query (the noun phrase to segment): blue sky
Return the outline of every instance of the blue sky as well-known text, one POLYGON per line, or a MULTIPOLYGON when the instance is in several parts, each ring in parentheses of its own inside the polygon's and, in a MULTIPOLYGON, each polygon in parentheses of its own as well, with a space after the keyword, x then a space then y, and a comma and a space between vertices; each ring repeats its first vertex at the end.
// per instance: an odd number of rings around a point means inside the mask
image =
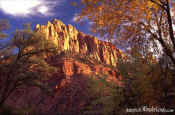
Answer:
POLYGON ((25 23, 30 22, 33 29, 36 24, 47 24, 47 21, 51 21, 52 19, 56 18, 62 21, 66 24, 71 24, 77 28, 78 30, 83 32, 87 34, 91 34, 90 33, 89 29, 90 25, 88 22, 88 20, 84 20, 82 24, 75 22, 76 16, 76 15, 80 13, 80 8, 76 8, 70 4, 73 2, 73 1, 78 3, 79 5, 80 1, 81 0, 0 0, 0 19, 6 19, 9 21, 10 25, 10 27, 8 31, 6 32, 10 33, 14 32, 17 29, 21 29, 25 23))

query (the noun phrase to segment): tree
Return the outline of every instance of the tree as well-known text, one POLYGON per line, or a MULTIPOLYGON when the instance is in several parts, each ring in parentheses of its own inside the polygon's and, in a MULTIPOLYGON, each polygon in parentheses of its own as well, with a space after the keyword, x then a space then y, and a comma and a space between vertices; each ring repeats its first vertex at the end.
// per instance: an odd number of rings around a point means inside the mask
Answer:
MULTIPOLYGON (((7 36, 3 31, 7 29, 8 29, 9 25, 7 20, 4 20, 0 19, 0 50, 4 49, 6 46, 7 45, 3 45, 6 43, 2 42, 5 37, 7 37, 7 36)), ((2 52, 2 50, 0 53, 0 57, 2 52)))
POLYGON ((88 17, 88 19, 94 23, 92 26, 92 31, 95 32, 100 33, 101 36, 106 37, 109 39, 115 39, 116 37, 116 43, 123 46, 132 46, 137 45, 143 48, 146 50, 150 49, 150 44, 153 44, 153 51, 157 50, 161 51, 162 47, 163 49, 164 54, 165 54, 170 58, 171 62, 175 65, 175 58, 173 55, 175 51, 175 39, 174 34, 173 25, 175 21, 173 17, 174 17, 174 4, 175 2, 172 0, 82 0, 82 5, 83 5, 80 17, 80 19, 83 18, 88 17), (159 45, 159 43, 161 47, 160 49, 159 45))
POLYGON ((4 106, 3 105, 10 95, 19 88, 20 88, 24 86, 30 87, 28 86, 34 86, 38 87, 42 89, 47 89, 47 85, 43 81, 47 80, 48 76, 57 69, 48 64, 47 60, 43 57, 46 57, 48 53, 53 53, 56 49, 49 40, 48 42, 41 33, 33 31, 29 27, 28 23, 24 29, 25 30, 17 30, 9 42, 8 46, 6 46, 2 49, 0 51, 2 51, 1 56, 2 54, 0 61, 0 106, 4 106))
POLYGON ((1 18, 0 23, 0 38, 5 38, 6 36, 6 34, 2 32, 2 31, 6 30, 9 26, 8 21, 6 20, 2 20, 1 18))
MULTIPOLYGON (((119 87, 117 84, 112 84, 112 82, 108 82, 104 79, 92 79, 92 81, 90 81, 89 96, 92 96, 90 102, 86 105, 84 110, 82 111, 86 114, 90 113, 92 114, 96 114, 109 115, 107 114, 120 115, 127 114, 127 108, 142 108, 143 106, 152 107, 157 107, 161 108, 174 109, 174 104, 173 100, 175 99, 174 81, 172 79, 174 72, 174 71, 169 68, 165 68, 161 66, 160 66, 162 62, 160 62, 154 59, 152 54, 148 54, 146 57, 142 57, 142 54, 138 54, 140 53, 136 50, 140 50, 137 48, 133 48, 130 57, 127 58, 127 60, 123 61, 123 59, 120 59, 117 68, 120 72, 120 73, 123 77, 122 81, 124 85, 119 87)), ((143 112, 137 114, 142 114, 144 115, 148 114, 143 112)), ((99 77, 93 77, 96 78, 101 78, 99 77)), ((138 113, 133 113, 134 115, 138 113)))

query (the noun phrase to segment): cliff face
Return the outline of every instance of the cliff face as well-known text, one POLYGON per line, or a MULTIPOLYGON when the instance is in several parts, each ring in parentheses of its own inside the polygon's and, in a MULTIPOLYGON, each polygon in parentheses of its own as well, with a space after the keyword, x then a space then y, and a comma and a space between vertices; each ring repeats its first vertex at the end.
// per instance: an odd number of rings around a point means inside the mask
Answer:
POLYGON ((48 40, 52 40, 55 45, 63 51, 67 51, 65 50, 76 52, 74 53, 79 53, 83 55, 87 55, 99 61, 100 62, 110 65, 115 66, 117 65, 118 57, 121 56, 122 56, 122 54, 120 50, 115 48, 111 43, 103 41, 98 40, 96 37, 90 36, 78 31, 78 30, 71 25, 67 25, 67 26, 62 22, 60 20, 54 19, 46 25, 36 25, 36 31, 38 31, 43 33, 46 35, 46 39, 48 40))
MULTIPOLYGON (((94 86, 92 81, 91 83, 91 81, 92 77, 95 81, 96 80, 100 78, 103 78, 104 74, 107 76, 106 80, 110 82, 111 81, 121 86, 122 84, 121 79, 122 81, 122 77, 119 72, 119 71, 115 69, 111 69, 110 67, 104 67, 104 66, 100 64, 90 65, 83 63, 82 63, 75 59, 67 58, 56 58, 51 60, 50 64, 60 69, 55 73, 54 72, 52 76, 47 82, 49 86, 49 88, 53 90, 52 91, 49 95, 40 90, 39 88, 35 87, 23 87, 16 90, 10 97, 7 101, 8 105, 13 105, 17 108, 27 107, 31 104, 33 111, 41 115, 82 115, 81 111, 83 107, 89 103, 93 97, 94 92, 90 92, 94 90, 91 90, 92 86, 94 86)), ((99 87, 94 87, 97 89, 104 86, 99 85, 99 87)))
MULTIPOLYGON (((119 86, 123 85, 122 81, 122 77, 116 67, 107 66, 110 65, 117 66, 118 57, 120 56, 123 57, 122 52, 118 49, 117 49, 111 44, 107 42, 101 41, 94 37, 85 34, 79 31, 70 25, 66 26, 65 24, 58 20, 54 19, 54 20, 50 22, 46 25, 37 25, 35 30, 41 32, 46 35, 46 39, 53 42, 62 52, 58 51, 58 54, 50 55, 46 58, 48 65, 52 66, 58 69, 50 75, 45 83, 47 83, 49 89, 51 89, 50 95, 45 93, 37 87, 23 87, 18 89, 11 95, 7 101, 7 105, 12 105, 16 108, 19 108, 31 106, 34 111, 39 114, 44 115, 82 115, 81 110, 83 108, 94 98, 94 92, 96 91, 91 90, 93 84, 92 80, 97 80, 101 78, 104 79, 104 78, 109 82, 113 82, 119 86), (63 52, 66 51, 71 51, 76 54, 81 54, 71 57, 72 54, 69 54, 69 52, 63 52), (93 58, 103 63, 96 63, 92 58, 93 58)), ((100 85, 97 87, 94 88, 98 88, 103 87, 100 85)))

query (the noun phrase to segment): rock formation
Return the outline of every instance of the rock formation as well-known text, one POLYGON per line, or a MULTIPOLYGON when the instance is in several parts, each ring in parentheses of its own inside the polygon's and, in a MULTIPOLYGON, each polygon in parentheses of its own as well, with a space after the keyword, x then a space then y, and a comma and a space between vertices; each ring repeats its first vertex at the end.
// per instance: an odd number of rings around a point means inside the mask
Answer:
POLYGON ((38 88, 34 87, 26 88, 21 88, 16 91, 13 95, 11 95, 7 102, 9 106, 10 105, 15 105, 15 108, 29 107, 31 106, 33 110, 41 115, 82 115, 81 110, 91 99, 94 96, 90 95, 93 94, 90 89, 91 88, 93 84, 91 84, 90 80, 91 78, 98 79, 97 77, 102 78, 104 74, 107 76, 106 80, 111 82, 111 81, 119 85, 122 85, 120 73, 115 69, 111 69, 110 67, 103 67, 105 66, 99 64, 95 65, 91 65, 85 64, 80 62, 75 59, 67 58, 58 58, 54 60, 53 59, 51 65, 60 68, 60 71, 58 71, 52 75, 52 77, 46 82, 50 85, 49 86, 53 91, 50 96, 44 93, 38 88))
POLYGON ((121 51, 115 47, 115 46, 108 42, 98 40, 97 38, 83 33, 78 31, 76 28, 71 25, 67 25, 67 26, 62 22, 60 20, 54 19, 46 25, 36 25, 36 31, 38 31, 43 33, 46 35, 46 39, 48 40, 52 40, 54 44, 62 50, 65 51, 72 51, 76 53, 79 53, 83 55, 87 55, 97 60, 98 61, 108 65, 116 66, 117 64, 118 58, 121 56, 123 56, 121 51))
POLYGON ((45 35, 47 40, 51 40, 58 49, 61 50, 61 53, 55 54, 48 57, 46 59, 49 65, 59 68, 55 73, 51 73, 51 77, 48 77, 47 83, 49 88, 53 90, 52 95, 48 95, 42 92, 39 88, 33 87, 28 87, 20 88, 11 95, 6 103, 9 105, 13 105, 16 108, 20 108, 25 107, 27 108, 32 107, 32 110, 41 115, 82 115, 81 110, 86 104, 90 102, 92 97, 91 92, 89 92, 89 88, 92 84, 91 85, 90 79, 95 77, 95 81, 96 80, 101 77, 101 78, 106 76, 106 80, 112 82, 121 86, 122 82, 121 83, 122 78, 119 71, 114 67, 117 66, 118 57, 123 57, 122 52, 110 43, 98 40, 96 37, 93 37, 80 32, 71 25, 66 26, 64 23, 58 20, 54 19, 54 20, 50 22, 46 25, 39 25, 39 23, 36 27, 36 31, 41 32, 45 35), (79 54, 80 57, 66 57, 66 51, 70 51, 76 54, 79 54), (95 63, 95 61, 90 59, 94 59, 101 63, 95 63), (89 58, 82 58, 86 56, 89 58))

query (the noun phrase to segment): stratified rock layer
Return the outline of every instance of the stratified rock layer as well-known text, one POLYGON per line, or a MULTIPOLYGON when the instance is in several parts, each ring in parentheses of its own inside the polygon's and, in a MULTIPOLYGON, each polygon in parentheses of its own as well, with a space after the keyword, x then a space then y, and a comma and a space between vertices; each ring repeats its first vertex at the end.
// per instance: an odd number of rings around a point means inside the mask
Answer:
POLYGON ((92 84, 91 80, 105 79, 109 82, 117 84, 119 86, 123 85, 122 81, 122 77, 116 67, 107 66, 110 65, 117 66, 117 62, 119 57, 123 57, 122 52, 118 49, 117 49, 110 43, 98 40, 96 37, 93 37, 77 31, 74 27, 70 25, 66 26, 65 24, 58 20, 54 19, 54 20, 50 22, 46 25, 36 25, 36 31, 41 32, 46 35, 46 39, 53 42, 62 52, 53 55, 49 55, 46 60, 50 66, 56 67, 58 70, 55 72, 51 73, 50 78, 48 75, 48 80, 44 83, 48 84, 48 88, 52 90, 49 95, 38 88, 34 87, 22 87, 16 90, 13 94, 9 96, 9 98, 6 102, 6 104, 12 106, 16 108, 22 108, 24 107, 29 108, 33 111, 41 115, 82 115, 81 111, 92 99, 94 92, 91 92, 92 84), (79 57, 75 55, 71 56, 68 52, 63 51, 71 51, 76 54, 80 54, 79 57), (92 58, 93 58, 103 63, 96 63, 92 58))
POLYGON ((110 65, 115 66, 117 65, 118 57, 120 56, 124 57, 122 56, 122 52, 110 43, 108 42, 98 40, 96 37, 90 36, 78 31, 78 30, 71 25, 67 25, 67 26, 62 22, 60 20, 54 19, 46 25, 36 25, 36 31, 38 31, 43 33, 46 35, 46 39, 48 40, 52 40, 55 45, 63 51, 67 51, 65 50, 76 52, 74 53, 79 53, 83 55, 87 55, 95 59, 100 62, 110 65))

